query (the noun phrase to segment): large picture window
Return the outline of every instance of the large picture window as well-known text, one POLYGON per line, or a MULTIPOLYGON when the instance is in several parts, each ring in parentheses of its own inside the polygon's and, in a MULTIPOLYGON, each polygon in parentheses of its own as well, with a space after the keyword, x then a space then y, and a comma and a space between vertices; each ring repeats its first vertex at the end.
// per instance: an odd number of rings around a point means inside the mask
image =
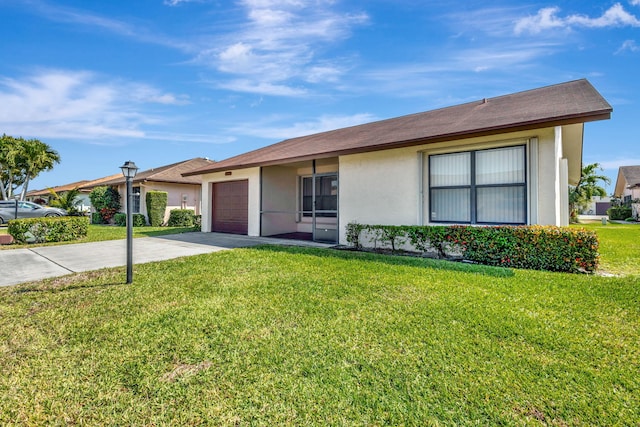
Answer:
POLYGON ((525 145, 501 148, 436 155, 429 156, 429 188, 430 222, 485 224, 526 224, 526 172, 525 145))

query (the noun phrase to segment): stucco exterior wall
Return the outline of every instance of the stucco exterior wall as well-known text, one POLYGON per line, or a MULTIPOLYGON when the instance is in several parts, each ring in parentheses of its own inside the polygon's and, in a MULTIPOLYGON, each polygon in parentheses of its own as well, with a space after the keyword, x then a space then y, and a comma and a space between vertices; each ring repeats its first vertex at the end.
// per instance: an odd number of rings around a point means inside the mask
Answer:
POLYGON ((216 182, 220 182, 244 180, 248 180, 248 236, 259 236, 260 232, 260 168, 256 167, 231 171, 231 175, 225 175, 229 172, 219 172, 203 175, 202 188, 202 232, 211 232, 211 206, 212 184, 216 182))
POLYGON ((340 156, 340 243, 346 243, 344 226, 352 221, 371 224, 408 225, 425 225, 429 223, 428 188, 428 155, 435 154, 523 144, 527 145, 528 221, 532 224, 561 225, 563 216, 568 216, 568 209, 561 206, 567 201, 560 191, 567 191, 568 162, 562 160, 562 128, 546 128, 533 131, 519 132, 413 147, 344 156, 340 156))
MULTIPOLYGON (((165 210, 164 220, 165 224, 169 219, 170 211, 174 209, 191 209, 198 215, 202 212, 201 195, 201 185, 179 184, 152 182, 144 183, 133 183, 132 187, 140 187, 140 213, 147 216, 146 197, 146 193, 150 191, 162 191, 167 192, 167 206, 165 210), (183 195, 187 197, 183 205, 183 195)), ((118 191, 121 196, 121 211, 126 213, 126 204, 128 203, 126 195, 126 185, 117 186, 118 191)))
POLYGON ((200 214, 202 209, 201 204, 201 185, 161 183, 155 182, 148 182, 140 185, 141 189, 140 212, 146 215, 147 210, 146 205, 146 193, 150 191, 163 191, 168 193, 167 207, 165 211, 164 222, 168 221, 171 209, 189 209, 194 211, 196 215, 200 214), (183 195, 185 199, 183 204, 183 195))

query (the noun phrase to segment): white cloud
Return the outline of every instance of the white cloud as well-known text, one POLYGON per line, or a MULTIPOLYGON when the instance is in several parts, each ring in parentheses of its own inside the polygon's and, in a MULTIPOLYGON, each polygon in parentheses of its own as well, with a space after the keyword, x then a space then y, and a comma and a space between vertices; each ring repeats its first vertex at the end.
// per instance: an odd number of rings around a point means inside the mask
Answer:
POLYGON ((176 6, 180 4, 185 3, 197 2, 200 0, 164 0, 163 3, 164 4, 170 6, 176 6))
POLYGON ((640 46, 638 46, 634 40, 625 40, 621 46, 616 52, 616 55, 625 51, 636 52, 640 51, 640 46))
POLYGON ((280 140, 313 134, 371 122, 378 119, 369 113, 361 113, 352 115, 344 116, 324 115, 315 120, 279 126, 272 123, 275 121, 287 121, 281 117, 268 119, 267 123, 254 123, 237 126, 230 130, 231 132, 243 135, 280 140))
POLYGON ((239 2, 244 8, 246 20, 235 29, 211 42, 222 47, 203 49, 195 61, 214 67, 221 72, 234 76, 230 82, 219 84, 223 88, 267 95, 298 96, 308 91, 299 87, 303 82, 315 84, 334 82, 344 73, 345 68, 324 60, 319 53, 334 42, 347 38, 353 27, 367 22, 368 18, 366 14, 341 13, 333 9, 333 1, 319 0, 312 2, 293 0, 246 0, 239 2))
POLYGON ((640 6, 640 0, 631 0, 628 2, 632 5, 636 6, 640 6))
POLYGON ((244 79, 237 79, 222 83, 218 83, 217 86, 231 91, 249 93, 274 96, 299 97, 308 94, 307 90, 303 88, 297 88, 286 85, 276 84, 268 82, 262 82, 254 80, 244 79))
POLYGON ((12 134, 23 135, 36 135, 40 137, 75 139, 106 139, 119 137, 134 138, 148 138, 145 127, 155 124, 162 124, 166 121, 152 113, 153 105, 180 105, 188 102, 187 97, 164 92, 145 84, 115 80, 102 81, 98 75, 84 71, 46 70, 19 79, 13 78, 0 78, 0 127, 12 134))
POLYGON ((616 171, 622 166, 636 165, 640 164, 640 158, 625 158, 623 159, 616 159, 601 161, 598 162, 603 169, 611 171, 616 171))
POLYGON ((627 12, 620 3, 616 3, 607 10, 599 17, 593 18, 583 15, 576 14, 565 17, 558 16, 560 9, 557 7, 549 7, 540 9, 536 15, 519 19, 515 24, 514 31, 517 34, 528 33, 533 34, 537 34, 547 30, 556 29, 570 29, 574 27, 600 28, 629 26, 636 27, 640 27, 640 20, 633 15, 627 12))

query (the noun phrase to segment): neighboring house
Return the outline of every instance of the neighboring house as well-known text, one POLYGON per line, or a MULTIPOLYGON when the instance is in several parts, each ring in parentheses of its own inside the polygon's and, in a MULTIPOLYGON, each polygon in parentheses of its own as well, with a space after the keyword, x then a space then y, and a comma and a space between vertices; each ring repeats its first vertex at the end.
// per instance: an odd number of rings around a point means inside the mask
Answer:
POLYGON ((202 176, 202 230, 262 236, 287 235, 300 237, 305 234, 313 240, 346 243, 345 225, 349 223, 410 225, 433 224, 533 224, 568 225, 568 185, 577 183, 581 175, 584 122, 610 119, 612 108, 586 79, 570 82, 435 110, 287 140, 188 172, 187 177, 202 176))
POLYGON ((621 199, 623 203, 628 204, 632 207, 634 217, 637 218, 640 216, 640 203, 633 203, 634 200, 640 200, 640 166, 621 166, 619 170, 614 191, 614 196, 621 199))
POLYGON ((57 195, 62 195, 68 191, 81 186, 90 181, 84 180, 80 181, 69 184, 53 187, 49 187, 45 189, 35 190, 28 191, 25 195, 25 200, 35 202, 38 200, 44 200, 48 205, 53 198, 50 191, 54 191, 57 195))
POLYGON ((580 213, 582 215, 590 215, 605 216, 607 215, 607 211, 611 206, 611 197, 607 196, 602 197, 600 196, 593 196, 588 204, 584 208, 580 213))
POLYGON ((103 182, 113 180, 122 174, 116 174, 100 178, 93 180, 84 180, 60 186, 39 190, 28 191, 25 197, 28 201, 44 200, 48 205, 53 198, 50 191, 51 190, 60 196, 77 187, 79 191, 78 199, 78 209, 84 212, 88 212, 91 207, 91 202, 89 198, 89 194, 94 187, 99 185, 103 182))
MULTIPOLYGON (((195 176, 184 177, 182 174, 193 170, 212 166, 215 162, 205 158, 196 158, 138 172, 132 182, 133 198, 133 204, 132 209, 133 213, 147 214, 146 203, 146 193, 150 191, 163 191, 168 193, 168 201, 164 219, 166 223, 172 209, 190 209, 199 215, 201 211, 201 176, 195 176)), ((121 195, 122 211, 126 212, 126 182, 122 174, 118 174, 117 178, 100 183, 99 185, 116 187, 121 195)))

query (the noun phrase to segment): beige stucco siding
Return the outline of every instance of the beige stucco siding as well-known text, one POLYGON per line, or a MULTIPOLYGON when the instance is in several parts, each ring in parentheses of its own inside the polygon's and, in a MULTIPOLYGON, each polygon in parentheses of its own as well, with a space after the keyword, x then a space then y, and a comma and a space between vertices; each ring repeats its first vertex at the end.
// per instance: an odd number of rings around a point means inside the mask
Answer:
POLYGON ((146 205, 146 193, 152 191, 160 191, 167 192, 167 206, 164 218, 165 223, 168 221, 171 210, 178 209, 188 209, 192 210, 197 214, 201 213, 201 185, 148 182, 141 185, 140 213, 146 214, 147 210, 146 205), (183 195, 186 201, 183 204, 183 195))
POLYGON ((373 224, 407 225, 414 224, 418 221, 418 195, 420 176, 420 157, 415 147, 402 149, 389 150, 344 156, 340 156, 339 165, 339 202, 341 233, 344 233, 344 225, 353 221, 360 223, 373 224))
POLYGON ((202 188, 202 232, 211 232, 211 206, 212 184, 218 182, 248 180, 248 235, 253 236, 259 236, 260 232, 260 167, 241 169, 228 172, 219 172, 203 175, 202 188))
POLYGON ((577 150, 582 138, 581 128, 568 130, 558 127, 484 137, 413 147, 344 156, 340 156, 340 243, 346 243, 344 226, 353 221, 365 224, 389 224, 402 225, 429 224, 428 189, 428 155, 460 151, 485 149, 524 144, 527 148, 528 220, 530 224, 563 225, 568 218, 568 209, 562 205, 566 202, 567 176, 576 166, 575 159, 570 166, 564 157, 566 149, 577 150), (567 140, 563 141, 563 134, 568 135, 567 140))

